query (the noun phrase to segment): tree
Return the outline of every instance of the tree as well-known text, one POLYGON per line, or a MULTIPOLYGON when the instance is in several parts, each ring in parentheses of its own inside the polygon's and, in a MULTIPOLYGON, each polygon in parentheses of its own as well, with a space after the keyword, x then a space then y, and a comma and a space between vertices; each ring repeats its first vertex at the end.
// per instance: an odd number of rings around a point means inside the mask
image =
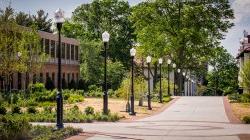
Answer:
POLYGON ((223 48, 217 48, 217 50, 210 64, 213 68, 213 70, 212 71, 208 73, 207 77, 208 83, 207 88, 215 93, 212 94, 217 95, 221 95, 222 93, 227 94, 236 92, 238 87, 238 69, 236 60, 234 59, 232 55, 231 55, 223 48))
POLYGON ((249 90, 250 84, 250 61, 246 61, 244 64, 244 65, 241 71, 240 72, 240 81, 239 79, 240 84, 246 91, 243 92, 250 93, 250 88, 249 90))
POLYGON ((38 10, 37 13, 37 15, 33 15, 33 19, 34 23, 36 26, 38 30, 49 32, 53 32, 51 30, 52 23, 52 19, 48 19, 48 13, 44 13, 46 12, 43 10, 38 10))
POLYGON ((228 1, 189 1, 184 2, 178 1, 154 0, 156 1, 149 1, 143 2, 134 7, 130 18, 134 24, 138 42, 140 42, 141 46, 137 47, 139 54, 143 57, 150 55, 154 58, 153 63, 155 63, 159 57, 171 58, 176 63, 178 68, 187 71, 196 72, 193 74, 200 75, 206 71, 206 67, 204 67, 209 60, 213 57, 213 53, 215 48, 219 47, 220 41, 223 37, 223 33, 227 32, 233 25, 231 21, 233 18, 233 12, 228 1))
POLYGON ((11 78, 14 73, 19 73, 27 72, 31 67, 34 69, 39 69, 39 66, 40 68, 42 62, 44 62, 45 58, 40 45, 40 40, 39 36, 37 32, 34 28, 25 28, 16 24, 14 19, 13 18, 13 13, 11 9, 12 8, 7 7, 5 11, 0 13, 0 53, 1 51, 0 58, 0 72, 5 78, 6 82, 8 86, 8 90, 10 90, 10 85, 12 78, 11 78))
POLYGON ((96 41, 101 39, 101 35, 104 31, 108 31, 111 35, 108 51, 109 58, 113 61, 120 60, 127 69, 130 64, 129 61, 129 49, 131 48, 132 42, 134 38, 132 24, 128 18, 130 14, 131 10, 128 2, 116 0, 95 0, 89 4, 83 4, 77 7, 73 13, 71 20, 67 21, 63 28, 63 32, 65 36, 79 38, 82 40, 96 41))
POLYGON ((23 12, 20 12, 16 14, 15 18, 15 22, 19 25, 27 27, 31 27, 33 23, 33 20, 31 16, 23 12))

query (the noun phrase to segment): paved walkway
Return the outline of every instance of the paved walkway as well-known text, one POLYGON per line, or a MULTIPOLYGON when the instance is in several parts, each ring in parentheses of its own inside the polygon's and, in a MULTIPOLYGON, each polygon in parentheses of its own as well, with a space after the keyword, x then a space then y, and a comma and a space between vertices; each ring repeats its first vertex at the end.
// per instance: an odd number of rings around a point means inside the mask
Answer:
POLYGON ((93 137, 88 138, 88 140, 119 139, 119 140, 123 139, 142 140, 140 139, 157 140, 222 140, 240 140, 239 136, 245 135, 250 135, 250 125, 238 124, 231 124, 228 119, 226 115, 223 103, 223 97, 182 97, 173 104, 173 105, 161 113, 157 115, 129 123, 103 123, 81 124, 74 124, 74 126, 82 128, 86 133, 93 134, 93 137))
POLYGON ((67 124, 76 127, 80 127, 89 135, 93 135, 87 139, 90 140, 111 140, 115 139, 142 140, 142 139, 149 140, 239 140, 243 136, 248 136, 243 140, 249 140, 250 132, 250 125, 238 124, 234 124, 230 123, 226 115, 223 103, 223 97, 181 97, 172 105, 160 114, 150 117, 128 123, 123 122, 115 123, 103 123, 81 124, 67 124))

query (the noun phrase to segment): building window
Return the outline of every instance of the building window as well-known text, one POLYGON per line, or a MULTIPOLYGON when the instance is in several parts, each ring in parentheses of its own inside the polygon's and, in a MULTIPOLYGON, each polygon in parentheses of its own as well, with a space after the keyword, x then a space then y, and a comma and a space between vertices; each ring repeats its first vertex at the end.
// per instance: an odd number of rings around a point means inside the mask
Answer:
POLYGON ((71 60, 74 60, 74 45, 71 45, 71 60))
POLYGON ((33 77, 33 84, 37 83, 36 82, 36 74, 34 74, 33 77))
POLYGON ((65 59, 65 43, 62 43, 62 50, 61 48, 62 52, 62 58, 65 59))
POLYGON ((75 60, 78 60, 78 46, 75 46, 75 60))
POLYGON ((75 76, 73 72, 72 75, 72 79, 75 80, 75 76))
POLYGON ((41 52, 45 51, 44 50, 44 39, 43 37, 40 41, 41 48, 41 52))
POLYGON ((79 80, 79 76, 77 72, 76 74, 76 80, 78 83, 79 80))
POLYGON ((52 76, 53 85, 55 85, 55 73, 53 71, 52 76))
POLYGON ((43 83, 43 73, 40 73, 40 82, 43 83))
POLYGON ((68 73, 67 76, 67 83, 70 83, 70 73, 68 73))
POLYGON ((18 73, 18 89, 20 90, 22 87, 22 74, 20 73, 18 73))
POLYGON ((70 57, 70 44, 67 44, 67 52, 66 50, 67 54, 67 58, 69 61, 70 57))
POLYGON ((49 43, 49 39, 46 39, 45 42, 45 53, 48 54, 49 54, 50 47, 49 43))
POLYGON ((53 40, 51 40, 51 57, 54 58, 55 56, 55 41, 53 40))

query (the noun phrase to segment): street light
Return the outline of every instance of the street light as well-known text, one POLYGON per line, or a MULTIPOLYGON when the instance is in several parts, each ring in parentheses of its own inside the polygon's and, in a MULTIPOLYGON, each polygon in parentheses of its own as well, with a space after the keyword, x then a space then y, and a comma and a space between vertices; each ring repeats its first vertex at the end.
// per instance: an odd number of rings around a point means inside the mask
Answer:
POLYGON ((58 64, 58 90, 56 98, 57 102, 57 125, 56 123, 57 129, 62 129, 64 127, 63 124, 63 104, 62 91, 62 87, 61 70, 61 31, 62 25, 64 21, 64 12, 60 8, 55 11, 54 19, 55 17, 55 22, 57 27, 58 33, 58 64))
POLYGON ((161 69, 163 61, 163 59, 161 58, 157 61, 159 62, 160 74, 160 88, 159 95, 160 103, 164 102, 162 100, 162 82, 161 69))
POLYGON ((131 106, 130 113, 128 114, 133 115, 135 115, 134 106, 134 58, 136 53, 136 49, 132 48, 131 50, 130 48, 131 62, 132 67, 131 72, 131 106))
MULTIPOLYGON (((173 80, 174 86, 174 93, 173 93, 175 97, 175 70, 174 72, 174 76, 173 80)), ((173 67, 173 71, 176 67, 176 64, 174 62, 173 65, 172 64, 173 67)))
POLYGON ((146 61, 148 65, 148 96, 147 94, 148 98, 148 110, 152 110, 151 106, 151 102, 150 89, 150 63, 152 58, 150 57, 152 56, 147 56, 146 61))
POLYGON ((178 95, 181 95, 180 84, 180 74, 181 70, 179 69, 177 69, 178 77, 178 95))
POLYGON ((170 73, 169 75, 170 71, 170 67, 171 61, 170 59, 167 60, 168 66, 168 93, 166 94, 170 95, 170 73))
POLYGON ((103 84, 104 88, 103 101, 103 112, 104 114, 108 114, 108 102, 107 87, 107 49, 110 36, 110 34, 106 31, 102 34, 102 38, 104 45, 104 53, 105 57, 104 64, 105 62, 104 67, 104 86, 103 84))

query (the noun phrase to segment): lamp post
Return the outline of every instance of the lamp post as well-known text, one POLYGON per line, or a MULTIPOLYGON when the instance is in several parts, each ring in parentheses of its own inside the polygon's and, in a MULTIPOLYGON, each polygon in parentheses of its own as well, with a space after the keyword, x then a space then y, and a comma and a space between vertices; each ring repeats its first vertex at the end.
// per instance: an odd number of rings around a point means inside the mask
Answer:
POLYGON ((56 98, 57 102, 57 125, 56 123, 57 129, 60 129, 64 127, 63 124, 63 103, 62 92, 62 88, 61 71, 61 31, 62 25, 64 21, 64 12, 60 8, 56 10, 55 15, 55 22, 57 27, 58 33, 58 64, 58 90, 56 98))
POLYGON ((185 94, 186 88, 185 84, 186 86, 185 81, 185 74, 186 76, 185 72, 182 73, 184 82, 184 89, 183 87, 184 91, 182 94, 183 97, 185 94))
POLYGON ((150 68, 151 56, 147 56, 146 61, 148 65, 148 96, 147 94, 148 98, 148 110, 152 110, 151 105, 151 101, 150 88, 150 68))
POLYGON ((168 69, 167 67, 168 71, 168 91, 167 95, 170 95, 170 68, 171 60, 169 58, 167 61, 168 65, 168 69))
POLYGON ((180 74, 181 70, 179 69, 177 69, 178 77, 178 95, 180 95, 180 74))
POLYGON ((163 61, 163 59, 161 58, 157 61, 159 62, 160 76, 160 86, 159 97, 160 103, 164 102, 162 100, 162 78, 161 69, 163 61))
MULTIPOLYGON (((175 70, 174 72, 174 76, 173 80, 174 86, 174 93, 173 93, 175 97, 176 92, 175 91, 175 70)), ((176 64, 174 62, 173 65, 172 64, 173 67, 173 71, 176 67, 176 64)))
POLYGON ((106 31, 102 34, 102 38, 104 45, 104 53, 105 57, 104 64, 104 82, 103 89, 104 87, 103 102, 103 112, 104 114, 108 114, 108 102, 107 87, 107 49, 110 36, 110 34, 106 31))
POLYGON ((131 62, 131 94, 130 98, 131 102, 131 106, 130 113, 128 114, 133 115, 135 115, 134 106, 134 58, 136 53, 136 49, 132 48, 131 50, 130 48, 131 62))

